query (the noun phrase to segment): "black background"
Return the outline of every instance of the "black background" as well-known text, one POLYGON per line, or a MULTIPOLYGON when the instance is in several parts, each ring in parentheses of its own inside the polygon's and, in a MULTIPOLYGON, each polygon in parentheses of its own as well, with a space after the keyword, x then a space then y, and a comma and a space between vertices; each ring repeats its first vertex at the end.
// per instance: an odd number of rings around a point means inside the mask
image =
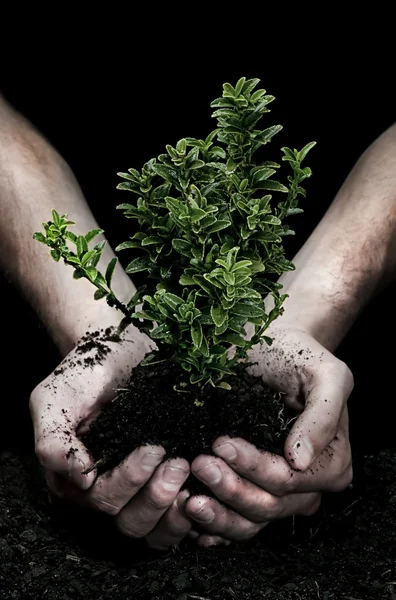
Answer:
MULTIPOLYGON (((290 259, 317 224, 358 157, 372 141, 394 122, 396 110, 392 55, 376 46, 376 51, 364 40, 348 40, 340 47, 341 31, 333 30, 331 39, 321 39, 321 33, 304 43, 304 35, 296 28, 291 38, 281 31, 269 41, 264 33, 253 32, 250 41, 239 42, 236 23, 231 37, 216 40, 213 23, 202 29, 198 38, 183 31, 179 36, 166 32, 160 40, 146 22, 137 21, 133 27, 128 21, 93 41, 82 36, 77 40, 72 29, 56 43, 57 31, 52 31, 51 40, 34 35, 22 44, 21 36, 14 41, 15 52, 9 52, 1 67, 1 88, 7 99, 36 125, 65 158, 73 170, 99 223, 105 229, 112 246, 131 234, 116 205, 127 200, 125 193, 116 191, 117 173, 131 167, 140 168, 145 161, 161 153, 168 142, 173 145, 183 136, 204 137, 216 124, 211 118, 210 100, 221 95, 223 81, 235 83, 240 76, 260 78, 262 86, 276 98, 262 127, 280 122, 285 128, 274 140, 273 160, 277 160, 276 151, 282 145, 299 147, 312 140, 318 141, 307 162, 313 170, 313 177, 308 181, 304 215, 295 218, 296 237, 287 241, 290 259)), ((393 284, 365 310, 338 351, 338 355, 347 361, 355 374, 356 386, 350 402, 352 414, 352 435, 370 449, 393 440, 393 423, 386 412, 393 406, 394 324, 395 291, 393 284)), ((3 329, 2 341, 5 351, 0 367, 3 374, 3 440, 10 444, 23 435, 30 442, 27 402, 29 391, 56 363, 58 356, 25 304, 9 286, 3 283, 0 303, 7 324, 3 329), (9 374, 25 368, 27 374, 20 378, 9 374)))

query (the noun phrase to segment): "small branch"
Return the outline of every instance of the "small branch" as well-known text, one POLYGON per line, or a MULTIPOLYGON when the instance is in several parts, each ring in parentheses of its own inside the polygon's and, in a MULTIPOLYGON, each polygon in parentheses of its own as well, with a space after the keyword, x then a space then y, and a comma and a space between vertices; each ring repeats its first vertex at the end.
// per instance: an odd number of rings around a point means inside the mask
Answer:
POLYGON ((83 475, 87 475, 88 474, 99 467, 105 464, 105 459, 101 458, 93 463, 92 465, 83 471, 82 472, 83 475))

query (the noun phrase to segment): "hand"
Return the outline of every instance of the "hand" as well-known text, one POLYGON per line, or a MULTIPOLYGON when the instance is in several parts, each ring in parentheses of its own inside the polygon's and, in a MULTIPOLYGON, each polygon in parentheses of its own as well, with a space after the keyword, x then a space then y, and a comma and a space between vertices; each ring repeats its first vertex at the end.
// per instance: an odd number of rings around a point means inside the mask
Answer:
POLYGON ((191 465, 192 473, 207 485, 218 499, 201 496, 193 496, 187 500, 186 513, 206 532, 196 537, 199 545, 249 540, 272 520, 293 515, 312 515, 320 506, 320 491, 341 491, 352 481, 352 471, 346 402, 353 388, 353 377, 348 367, 329 352, 307 333, 293 328, 273 329, 268 333, 274 340, 272 346, 255 347, 249 358, 257 364, 248 368, 251 373, 262 378, 273 389, 285 393, 284 400, 287 405, 300 413, 291 430, 285 444, 284 457, 262 452, 241 438, 231 439, 224 436, 214 441, 212 448, 216 456, 199 455, 191 465), (218 500, 227 504, 231 508, 226 508, 218 500))
POLYGON ((123 342, 105 342, 111 351, 92 365, 83 366, 84 360, 93 354, 79 354, 77 346, 47 378, 35 388, 31 395, 30 406, 34 429, 36 454, 42 466, 47 484, 52 494, 113 516, 116 525, 123 534, 136 538, 144 538, 151 547, 165 549, 178 543, 191 530, 191 522, 185 515, 184 508, 189 492, 179 490, 189 474, 189 465, 183 458, 163 462, 165 451, 161 446, 146 446, 135 449, 118 467, 98 477, 95 470, 85 476, 81 473, 93 463, 79 436, 99 413, 102 407, 114 397, 114 390, 125 385, 130 373, 130 369, 137 365, 149 350, 148 339, 133 328, 133 334, 127 334, 123 342))

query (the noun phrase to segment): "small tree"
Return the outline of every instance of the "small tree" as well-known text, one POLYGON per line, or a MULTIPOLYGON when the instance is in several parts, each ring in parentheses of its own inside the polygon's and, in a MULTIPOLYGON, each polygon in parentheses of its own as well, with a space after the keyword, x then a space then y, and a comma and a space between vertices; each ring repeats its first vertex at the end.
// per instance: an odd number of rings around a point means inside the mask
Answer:
POLYGON ((282 147, 282 160, 289 163, 291 173, 284 184, 273 178, 280 166, 277 162, 257 159, 263 149, 283 127, 275 125, 262 130, 256 126, 275 98, 256 88, 260 80, 242 77, 234 86, 224 83, 222 96, 210 103, 218 125, 205 139, 183 138, 175 146, 167 145, 166 152, 146 162, 140 172, 133 168, 118 174, 124 181, 116 187, 133 193, 136 201, 119 205, 126 218, 137 220, 138 229, 128 240, 118 245, 115 252, 133 249, 138 254, 126 267, 126 273, 147 272, 146 282, 125 306, 114 294, 111 283, 117 257, 111 260, 104 275, 96 268, 105 243, 99 243, 90 248, 90 242, 104 230, 96 229, 78 237, 70 231, 68 216, 52 211, 52 221, 43 224, 45 233, 35 232, 34 238, 50 247, 52 257, 74 267, 74 278, 86 277, 96 286, 95 299, 104 299, 123 313, 119 331, 132 322, 156 342, 159 351, 144 358, 144 365, 160 360, 170 360, 179 364, 188 376, 178 384, 179 389, 191 385, 211 385, 229 389, 225 376, 232 374, 237 363, 254 344, 272 342, 263 332, 283 311, 282 304, 287 295, 280 295, 281 285, 274 280, 283 272, 294 269, 294 265, 286 258, 281 238, 294 233, 286 222, 287 217, 302 212, 298 205, 299 196, 306 196, 301 183, 311 175, 311 169, 301 166, 314 141, 299 150, 282 147), (269 292, 274 300, 274 308, 267 314, 263 300, 269 292), (247 341, 245 324, 254 323, 254 336, 247 341), (229 352, 231 347, 236 349, 231 359, 229 352))

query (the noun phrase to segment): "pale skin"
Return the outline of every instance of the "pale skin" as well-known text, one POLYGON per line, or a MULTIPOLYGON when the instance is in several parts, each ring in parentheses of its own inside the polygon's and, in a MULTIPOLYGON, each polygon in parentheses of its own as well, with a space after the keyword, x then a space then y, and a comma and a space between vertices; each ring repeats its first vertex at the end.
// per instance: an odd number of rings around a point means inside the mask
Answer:
MULTIPOLYGON (((346 404, 354 383, 350 369, 332 354, 375 291, 391 282, 395 272, 396 160, 396 127, 391 127, 361 157, 321 222, 294 259, 296 270, 280 277, 288 296, 284 312, 267 333, 275 339, 273 345, 253 348, 254 373, 285 394, 285 401, 300 411, 285 446, 284 458, 267 455, 242 439, 219 438, 213 442, 215 457, 200 455, 190 465, 182 457, 164 462, 164 448, 151 446, 136 449, 119 467, 97 478, 95 470, 86 476, 80 473, 93 462, 77 436, 114 395, 114 389, 124 384, 129 372, 153 346, 149 339, 132 326, 101 364, 81 370, 72 376, 51 374, 32 393, 30 401, 37 455, 52 493, 111 515, 122 534, 146 539, 149 546, 161 549, 177 544, 189 534, 202 546, 250 539, 272 520, 297 514, 310 515, 318 509, 321 492, 342 490, 351 482, 352 472, 346 404), (188 490, 181 490, 190 470, 210 487, 215 497, 189 496, 188 490), (71 445, 78 450, 67 460, 67 450, 71 445), (290 369, 290 355, 296 365, 290 369), (233 510, 223 508, 225 501, 233 510)), ((78 234, 98 226, 70 169, 43 137, 4 101, 0 100, 0 266, 31 302, 66 361, 72 359, 77 342, 86 331, 119 324, 119 314, 103 302, 94 302, 91 283, 72 280, 72 270, 50 261, 44 247, 32 240, 32 233, 39 230, 54 206, 78 223, 78 234)), ((135 290, 132 281, 118 266, 113 287, 120 299, 127 300, 135 290)), ((106 264, 114 254, 108 246, 102 263, 106 264)))

